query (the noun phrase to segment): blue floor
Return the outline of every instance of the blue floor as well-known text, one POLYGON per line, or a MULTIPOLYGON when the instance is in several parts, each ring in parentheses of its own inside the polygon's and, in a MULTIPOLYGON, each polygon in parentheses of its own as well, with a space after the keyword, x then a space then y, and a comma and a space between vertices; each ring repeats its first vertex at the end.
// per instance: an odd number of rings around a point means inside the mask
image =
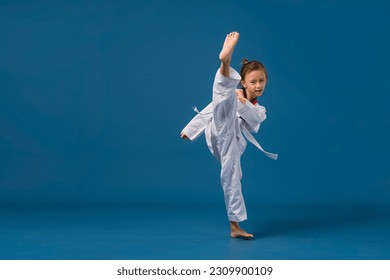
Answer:
POLYGON ((105 205, 57 205, 13 207, 2 207, 0 217, 0 259, 51 259, 62 260, 73 259, 77 260, 88 259, 211 259, 269 259, 273 260, 294 259, 317 259, 321 260, 332 259, 390 259, 390 206, 360 203, 352 204, 288 205, 276 205, 250 206, 250 218, 241 225, 256 235, 255 239, 250 241, 231 239, 228 234, 228 227, 223 209, 215 206, 187 205, 170 206, 152 205, 143 206, 105 205))

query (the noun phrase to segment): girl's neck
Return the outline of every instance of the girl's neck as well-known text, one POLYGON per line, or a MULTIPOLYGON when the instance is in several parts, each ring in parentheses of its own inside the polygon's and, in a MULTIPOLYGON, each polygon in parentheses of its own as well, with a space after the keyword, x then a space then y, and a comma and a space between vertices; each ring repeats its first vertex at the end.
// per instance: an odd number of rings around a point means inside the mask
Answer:
POLYGON ((252 96, 248 95, 248 94, 245 88, 243 88, 244 97, 248 99, 251 103, 256 104, 257 102, 257 96, 252 96))

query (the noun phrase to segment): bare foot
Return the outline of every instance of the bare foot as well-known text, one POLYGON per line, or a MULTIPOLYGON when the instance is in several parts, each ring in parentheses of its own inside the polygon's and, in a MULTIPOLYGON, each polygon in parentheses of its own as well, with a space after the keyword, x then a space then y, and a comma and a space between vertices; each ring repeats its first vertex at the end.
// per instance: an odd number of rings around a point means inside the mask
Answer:
POLYGON ((223 47, 220 53, 219 58, 223 64, 224 63, 229 64, 231 60, 234 49, 238 41, 239 37, 239 33, 237 32, 232 32, 227 35, 223 45, 223 47))
POLYGON ((237 222, 230 222, 231 234, 229 235, 233 238, 240 238, 248 240, 253 238, 255 236, 252 234, 248 233, 244 230, 240 228, 237 222))

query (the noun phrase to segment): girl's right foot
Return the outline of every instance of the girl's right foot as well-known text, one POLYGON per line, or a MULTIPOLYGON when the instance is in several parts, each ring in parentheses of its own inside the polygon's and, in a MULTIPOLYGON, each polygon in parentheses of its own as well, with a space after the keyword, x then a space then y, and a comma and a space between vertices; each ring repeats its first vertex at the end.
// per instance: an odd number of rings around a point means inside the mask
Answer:
POLYGON ((230 64, 230 63, 234 49, 238 41, 239 37, 239 33, 237 32, 232 32, 227 35, 222 49, 220 53, 219 58, 220 59, 222 63, 230 64))

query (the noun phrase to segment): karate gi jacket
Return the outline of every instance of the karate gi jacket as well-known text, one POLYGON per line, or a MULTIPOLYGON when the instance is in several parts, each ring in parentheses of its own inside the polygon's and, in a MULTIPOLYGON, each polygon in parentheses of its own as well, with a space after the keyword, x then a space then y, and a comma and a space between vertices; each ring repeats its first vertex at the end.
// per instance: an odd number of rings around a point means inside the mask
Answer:
MULTIPOLYGON (((271 153, 265 151, 252 135, 251 132, 256 133, 259 131, 260 125, 266 118, 266 108, 258 104, 253 104, 247 100, 244 104, 237 100, 238 104, 237 109, 237 116, 239 123, 239 128, 241 133, 238 133, 241 154, 243 153, 246 147, 246 142, 245 138, 269 157, 276 160, 279 155, 271 153)), ((195 141, 208 127, 211 123, 213 115, 212 101, 203 110, 199 112, 195 106, 194 110, 198 113, 186 126, 182 131, 191 141, 195 141)), ((214 154, 211 147, 210 134, 206 132, 206 141, 209 147, 210 151, 214 154)))

